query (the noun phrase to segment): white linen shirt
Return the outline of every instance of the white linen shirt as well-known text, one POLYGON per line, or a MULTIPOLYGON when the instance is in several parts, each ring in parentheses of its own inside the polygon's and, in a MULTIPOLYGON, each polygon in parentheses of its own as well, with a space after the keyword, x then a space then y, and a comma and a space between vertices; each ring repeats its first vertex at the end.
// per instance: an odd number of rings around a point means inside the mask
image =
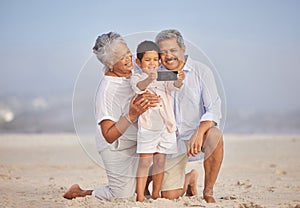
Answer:
POLYGON ((139 116, 138 120, 138 124, 142 127, 149 130, 157 131, 162 130, 166 125, 168 132, 176 132, 176 123, 174 115, 173 107, 172 102, 172 98, 170 95, 170 91, 179 91, 182 87, 178 88, 174 86, 174 81, 158 81, 154 80, 147 86, 146 90, 141 90, 137 87, 137 83, 147 78, 149 75, 143 72, 139 73, 134 73, 131 77, 131 84, 133 89, 137 94, 141 94, 147 91, 160 97, 160 102, 158 106, 150 108, 145 112, 139 116))
POLYGON ((100 125, 98 125, 102 120, 108 119, 117 122, 122 116, 126 115, 129 111, 129 105, 131 100, 135 94, 132 89, 130 84, 130 80, 123 77, 104 76, 100 84, 96 95, 95 110, 95 117, 97 125, 96 135, 96 145, 99 152, 108 147, 115 150, 125 148, 136 145, 137 131, 137 127, 136 123, 134 123, 128 127, 124 134, 119 137, 114 143, 110 144, 106 141, 102 134, 100 125))
POLYGON ((185 74, 184 85, 180 91, 172 92, 175 116, 176 120, 177 130, 178 150, 177 154, 172 156, 173 157, 186 152, 186 146, 184 141, 189 140, 202 121, 213 121, 219 124, 221 117, 221 100, 219 94, 218 96, 217 88, 213 74, 209 67, 197 61, 195 61, 188 57, 185 65, 183 69, 185 74))

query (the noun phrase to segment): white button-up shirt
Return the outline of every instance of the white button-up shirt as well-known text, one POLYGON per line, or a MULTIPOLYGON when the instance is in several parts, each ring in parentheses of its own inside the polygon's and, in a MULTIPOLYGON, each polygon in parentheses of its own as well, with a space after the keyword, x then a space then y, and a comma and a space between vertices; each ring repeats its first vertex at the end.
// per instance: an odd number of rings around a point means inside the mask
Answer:
POLYGON ((127 148, 132 146, 136 146, 136 141, 137 127, 136 123, 134 123, 128 127, 124 134, 119 137, 116 141, 109 145, 101 133, 101 128, 98 124, 102 121, 107 119, 116 122, 125 115, 129 112, 129 107, 130 101, 135 94, 130 85, 130 80, 123 77, 104 76, 99 86, 96 97, 95 110, 95 117, 97 122, 96 133, 96 141, 97 149, 100 153, 104 148, 117 149, 127 148))
POLYGON ((175 116, 176 120, 177 128, 178 152, 175 156, 186 152, 186 147, 184 143, 185 140, 189 140, 195 131, 199 126, 200 122, 205 121, 214 121, 218 125, 220 121, 221 117, 221 100, 217 90, 217 87, 215 81, 214 76, 210 68, 202 63, 195 61, 188 57, 185 65, 183 70, 185 74, 184 85, 180 91, 172 92, 175 116))
POLYGON ((173 100, 170 94, 173 91, 179 91, 182 87, 178 88, 174 86, 174 81, 158 81, 154 80, 147 86, 146 90, 141 90, 137 87, 137 83, 141 81, 146 79, 148 76, 146 73, 142 72, 140 73, 134 73, 131 78, 131 84, 133 89, 137 94, 141 94, 147 91, 151 93, 155 94, 160 97, 160 102, 158 106, 150 108, 145 112, 139 116, 138 120, 138 124, 142 127, 149 130, 157 131, 162 130, 166 125, 168 132, 176 132, 176 125, 173 108, 172 102, 173 100))

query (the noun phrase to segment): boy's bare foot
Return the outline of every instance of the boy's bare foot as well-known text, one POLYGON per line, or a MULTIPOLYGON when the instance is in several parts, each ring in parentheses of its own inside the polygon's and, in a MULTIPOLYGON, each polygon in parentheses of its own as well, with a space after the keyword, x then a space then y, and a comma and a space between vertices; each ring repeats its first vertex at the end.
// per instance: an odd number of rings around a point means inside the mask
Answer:
POLYGON ((152 199, 156 200, 156 199, 160 198, 160 195, 158 194, 152 194, 152 199))
POLYGON ((198 171, 193 169, 189 174, 190 174, 190 178, 186 193, 186 196, 193 196, 198 195, 197 190, 197 185, 198 175, 198 171))
POLYGON ((148 189, 148 187, 146 187, 144 193, 144 195, 147 199, 147 197, 151 197, 151 195, 148 189))
POLYGON ((92 194, 92 190, 82 190, 78 184, 75 184, 73 185, 67 190, 63 196, 65 198, 70 200, 75 198, 78 197, 84 197, 88 195, 91 195, 92 194))

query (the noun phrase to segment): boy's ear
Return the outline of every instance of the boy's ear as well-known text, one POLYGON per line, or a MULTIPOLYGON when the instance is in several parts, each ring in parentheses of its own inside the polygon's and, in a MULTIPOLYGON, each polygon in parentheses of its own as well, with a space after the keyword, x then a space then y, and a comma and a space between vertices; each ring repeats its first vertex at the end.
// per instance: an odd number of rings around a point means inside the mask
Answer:
POLYGON ((136 57, 136 62, 139 67, 141 67, 141 61, 137 58, 136 57))

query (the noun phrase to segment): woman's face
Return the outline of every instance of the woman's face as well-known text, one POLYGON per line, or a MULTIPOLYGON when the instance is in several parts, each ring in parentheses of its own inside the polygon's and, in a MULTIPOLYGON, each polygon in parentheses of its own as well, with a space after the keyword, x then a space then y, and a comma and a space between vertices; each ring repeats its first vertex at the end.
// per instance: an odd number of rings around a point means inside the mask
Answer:
POLYGON ((113 72, 118 73, 124 74, 131 73, 132 68, 133 70, 132 58, 132 54, 126 44, 120 43, 119 43, 117 47, 116 53, 114 55, 114 59, 113 72))

